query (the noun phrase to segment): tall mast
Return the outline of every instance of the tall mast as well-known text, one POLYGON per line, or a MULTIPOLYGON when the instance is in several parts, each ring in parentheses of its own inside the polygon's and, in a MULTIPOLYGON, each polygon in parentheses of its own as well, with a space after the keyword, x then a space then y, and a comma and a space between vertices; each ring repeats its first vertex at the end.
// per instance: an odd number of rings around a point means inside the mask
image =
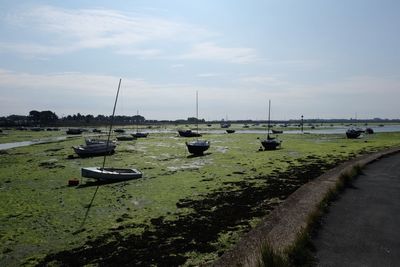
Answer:
POLYGON ((268 117, 268 137, 269 139, 270 125, 270 114, 271 104, 271 100, 269 100, 269 104, 268 117))
MULTIPOLYGON (((110 137, 112 129, 114 118, 116 106, 120 89, 121 81, 122 80, 120 77, 118 88, 116 95, 115 101, 113 109, 109 131, 106 145, 107 149, 106 150, 108 149, 109 145, 110 137)), ((104 168, 106 160, 107 152, 104 156, 102 168, 102 170, 103 172, 104 168)))
POLYGON ((197 134, 199 129, 198 126, 198 91, 196 91, 196 120, 197 134))
POLYGON ((138 129, 139 119, 139 111, 137 110, 136 125, 136 133, 138 133, 138 129))

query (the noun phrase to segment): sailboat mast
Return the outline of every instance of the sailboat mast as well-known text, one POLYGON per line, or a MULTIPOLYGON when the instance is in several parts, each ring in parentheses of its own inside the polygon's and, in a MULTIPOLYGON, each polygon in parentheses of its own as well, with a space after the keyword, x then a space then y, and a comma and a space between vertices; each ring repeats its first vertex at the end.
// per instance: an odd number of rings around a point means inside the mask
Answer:
MULTIPOLYGON (((107 149, 105 150, 108 150, 108 148, 110 140, 111 133, 114 120, 115 111, 117 102, 120 89, 121 81, 122 79, 120 78, 117 92, 113 109, 113 111, 111 119, 109 131, 106 145, 107 149)), ((103 171, 104 169, 104 168, 106 160, 106 154, 104 156, 102 168, 103 171)))
POLYGON ((270 114, 271 104, 271 100, 269 100, 269 104, 268 117, 268 136, 269 138, 270 126, 270 114))
POLYGON ((139 111, 137 110, 136 125, 136 133, 138 133, 139 118, 139 111))
POLYGON ((199 132, 198 123, 198 91, 196 91, 196 121, 197 133, 199 132))

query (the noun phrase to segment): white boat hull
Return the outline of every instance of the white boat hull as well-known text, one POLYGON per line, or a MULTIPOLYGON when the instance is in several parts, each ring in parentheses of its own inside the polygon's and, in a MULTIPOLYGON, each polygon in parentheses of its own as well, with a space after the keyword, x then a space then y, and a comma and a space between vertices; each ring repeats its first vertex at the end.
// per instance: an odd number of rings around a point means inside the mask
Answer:
POLYGON ((136 169, 111 168, 91 167, 81 168, 81 173, 82 177, 91 178, 93 178, 102 181, 116 181, 133 179, 137 179, 142 177, 142 173, 136 169))

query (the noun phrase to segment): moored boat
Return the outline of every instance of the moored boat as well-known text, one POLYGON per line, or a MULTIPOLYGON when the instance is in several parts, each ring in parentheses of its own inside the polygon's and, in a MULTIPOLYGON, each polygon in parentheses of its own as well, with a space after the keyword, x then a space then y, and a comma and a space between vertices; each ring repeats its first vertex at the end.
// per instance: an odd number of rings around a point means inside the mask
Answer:
POLYGON ((261 141, 261 143, 264 148, 264 150, 274 150, 281 146, 281 141, 269 136, 267 138, 261 141))
POLYGON ((108 155, 114 153, 116 146, 114 143, 108 142, 108 144, 106 143, 102 143, 94 144, 83 146, 84 145, 78 146, 73 146, 73 149, 78 156, 81 157, 88 157, 99 156, 108 155))
POLYGON ((66 134, 77 135, 82 133, 83 131, 82 129, 76 128, 69 128, 66 132, 66 134))
POLYGON ((132 134, 131 135, 135 138, 147 138, 147 137, 149 133, 145 132, 137 132, 132 134))
POLYGON ((269 132, 271 127, 270 122, 270 116, 271 102, 269 99, 268 121, 267 132, 267 138, 261 140, 261 143, 264 148, 264 150, 275 150, 279 147, 281 146, 282 141, 277 139, 278 138, 272 137, 269 134, 269 132))
POLYGON ((106 144, 104 143, 109 142, 111 144, 116 143, 113 141, 109 140, 109 141, 106 139, 89 138, 86 138, 85 141, 86 145, 102 144, 106 144))
POLYGON ((194 132, 191 130, 178 130, 178 132, 179 136, 184 137, 199 137, 202 135, 197 132, 194 132))
POLYGON ((201 140, 196 140, 194 141, 186 142, 186 145, 188 149, 189 153, 193 154, 194 155, 203 155, 204 153, 204 151, 208 150, 210 146, 210 142, 209 141, 201 140))
MULTIPOLYGON (((189 153, 190 153, 196 156, 200 156, 204 154, 204 151, 208 150, 210 146, 210 142, 205 140, 200 140, 196 139, 198 140, 187 142, 186 141, 186 145, 188 149, 189 153)), ((197 135, 199 135, 198 130, 198 91, 196 91, 196 131, 197 135)))
POLYGON ((109 168, 91 167, 81 168, 81 173, 82 177, 91 178, 96 179, 102 181, 114 181, 125 180, 141 178, 142 174, 139 170, 135 169, 119 168, 109 168))
POLYGON ((346 131, 346 134, 347 138, 351 139, 355 139, 359 137, 361 135, 362 131, 356 130, 358 129, 350 128, 346 131))
POLYGON ((281 134, 284 132, 281 130, 277 130, 271 129, 272 133, 275 134, 281 134))
MULTIPOLYGON (((104 156, 102 167, 87 167, 81 169, 81 175, 84 177, 97 179, 103 181, 117 181, 122 180, 133 179, 142 177, 142 173, 136 169, 130 168, 105 168, 106 159, 106 155, 111 154, 114 150, 116 145, 114 143, 110 143, 110 139, 113 123, 113 121, 121 83, 121 79, 120 78, 114 105, 111 122, 108 134, 108 139, 104 144, 92 145, 95 146, 99 146, 103 145, 103 150, 106 146, 107 151, 105 151, 104 156)), ((92 147, 91 145, 86 147, 92 147)))
POLYGON ((116 139, 119 141, 131 141, 136 139, 134 136, 130 135, 120 135, 116 136, 116 139))

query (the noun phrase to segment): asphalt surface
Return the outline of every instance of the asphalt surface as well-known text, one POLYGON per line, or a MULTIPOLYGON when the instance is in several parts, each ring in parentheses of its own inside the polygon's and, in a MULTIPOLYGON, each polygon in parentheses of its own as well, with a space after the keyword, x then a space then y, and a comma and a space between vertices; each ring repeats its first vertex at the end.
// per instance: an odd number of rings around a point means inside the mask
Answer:
POLYGON ((332 203, 327 214, 323 219, 322 226, 313 240, 316 250, 316 257, 318 261, 318 266, 400 266, 400 152, 380 159, 368 165, 363 169, 363 173, 356 178, 351 187, 347 188, 340 196, 338 200, 332 203))

